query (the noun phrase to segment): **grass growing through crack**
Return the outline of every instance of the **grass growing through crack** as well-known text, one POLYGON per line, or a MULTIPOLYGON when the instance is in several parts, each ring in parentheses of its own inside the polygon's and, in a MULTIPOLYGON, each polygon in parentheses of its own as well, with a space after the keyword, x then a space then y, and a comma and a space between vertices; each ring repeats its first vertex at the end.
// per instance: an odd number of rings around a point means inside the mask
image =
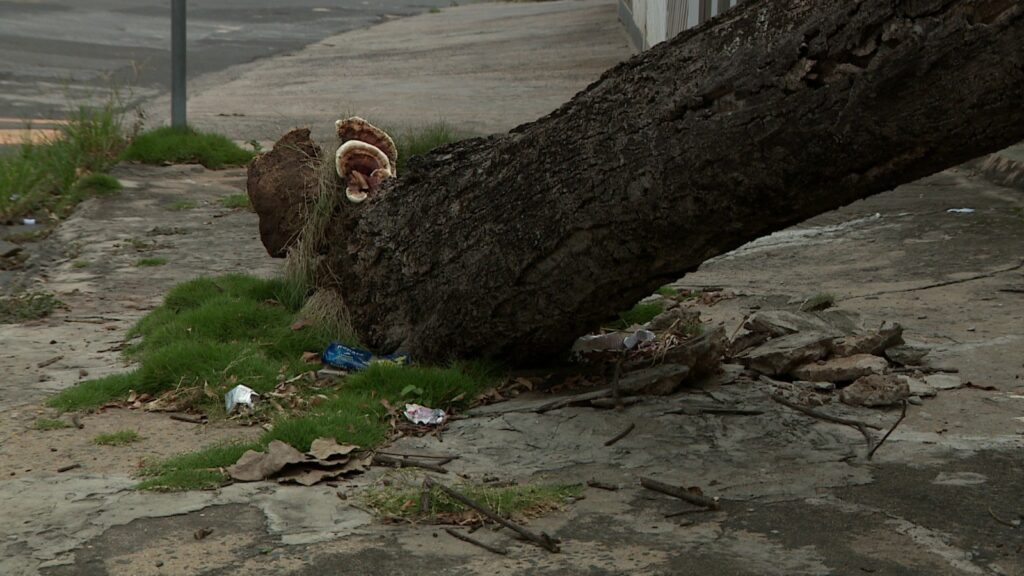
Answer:
POLYGON ((661 303, 639 303, 629 310, 619 313, 619 319, 610 325, 616 329, 626 329, 634 325, 640 325, 645 324, 650 321, 663 312, 663 307, 661 303))
POLYGON ((819 311, 827 309, 835 305, 836 297, 830 293, 818 293, 805 300, 799 307, 800 311, 808 312, 813 311, 819 311))
MULTIPOLYGON (((528 518, 564 508, 568 500, 579 497, 583 491, 582 485, 552 484, 524 484, 508 486, 464 485, 453 488, 475 501, 486 506, 504 518, 528 518)), ((428 514, 421 513, 422 489, 391 478, 392 485, 371 489, 364 495, 366 505, 380 515, 390 517, 424 519, 476 513, 437 488, 430 489, 428 514)))
MULTIPOLYGON (((292 331, 291 326, 304 302, 303 294, 283 280, 266 280, 243 275, 230 275, 213 278, 201 278, 176 286, 166 295, 163 304, 139 321, 128 334, 142 339, 125 350, 128 357, 138 361, 137 367, 128 372, 83 382, 52 397, 47 404, 64 411, 95 408, 113 400, 124 399, 131 390, 151 394, 193 388, 198 391, 196 402, 211 415, 223 414, 222 394, 240 382, 262 394, 273 391, 280 375, 288 378, 311 369, 300 360, 304 351, 321 351, 336 335, 319 324, 292 331)), ((401 366, 381 362, 346 378, 340 386, 320 390, 328 399, 303 412, 283 412, 273 419, 273 427, 253 442, 219 445, 150 465, 144 472, 144 488, 168 490, 192 489, 217 485, 226 479, 219 468, 233 464, 246 449, 261 449, 274 440, 280 440, 305 451, 316 437, 332 437, 341 442, 373 447, 386 440, 388 411, 380 401, 387 400, 393 407, 410 398, 410 385, 418 391, 414 400, 427 405, 448 409, 464 407, 497 379, 501 373, 487 364, 468 363, 442 367, 401 366)))
POLYGON ((175 201, 175 202, 168 204, 165 208, 170 211, 182 211, 191 210, 197 208, 197 203, 190 201, 175 201))
POLYGON ((440 121, 413 128, 391 131, 396 135, 394 139, 398 152, 397 174, 401 175, 404 171, 410 158, 425 154, 445 144, 461 140, 471 136, 468 133, 458 130, 447 122, 440 121))
POLYGON ((49 431, 67 428, 71 427, 71 424, 65 421, 56 419, 46 418, 38 418, 34 423, 34 429, 41 431, 49 431))
POLYGON ((163 257, 146 257, 138 260, 135 265, 137 267, 152 267, 161 266, 167 264, 168 260, 163 257))
POLYGON ((240 193, 226 196, 219 199, 221 206, 228 209, 250 209, 251 207, 250 201, 248 195, 240 193))
POLYGON ((116 432, 100 434, 93 439, 93 443, 98 445, 117 446, 127 445, 142 440, 137 432, 130 430, 122 430, 116 432))
POLYGON ((64 305, 51 294, 36 292, 27 292, 10 296, 0 297, 0 323, 9 323, 22 322, 47 317, 56 309, 64 305))
POLYGON ((211 169, 244 165, 254 156, 253 152, 245 150, 223 135, 202 132, 191 127, 185 128, 162 127, 138 135, 131 143, 124 155, 125 159, 138 161, 146 164, 185 163, 199 164, 211 169))
POLYGON ((95 192, 109 192, 112 184, 103 173, 110 169, 117 161, 126 144, 120 101, 115 93, 102 106, 79 106, 70 112, 66 122, 59 126, 57 136, 42 143, 24 142, 10 154, 0 156, 0 221, 16 216, 48 212, 64 215, 79 202, 95 192))

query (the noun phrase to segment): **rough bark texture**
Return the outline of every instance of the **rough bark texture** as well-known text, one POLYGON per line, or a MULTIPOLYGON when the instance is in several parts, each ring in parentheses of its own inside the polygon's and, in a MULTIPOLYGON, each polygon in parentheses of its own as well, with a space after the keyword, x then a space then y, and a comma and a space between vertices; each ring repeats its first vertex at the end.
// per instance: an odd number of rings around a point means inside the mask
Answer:
POLYGON ((575 338, 663 284, 752 239, 1024 139, 1024 8, 1017 0, 764 0, 750 2, 616 67, 552 114, 504 135, 452 144, 418 161, 376 201, 342 210, 333 223, 321 278, 343 293, 355 328, 364 343, 381 352, 402 347, 419 359, 440 360, 455 356, 492 356, 530 364, 563 353, 575 338))
POLYGON ((271 151, 260 155, 251 162, 248 168, 247 191, 254 210, 260 217, 260 237, 267 251, 272 257, 284 257, 301 230, 307 214, 307 207, 319 194, 318 177, 314 165, 321 156, 321 150, 311 139, 310 130, 304 128, 291 131, 278 140, 271 151))

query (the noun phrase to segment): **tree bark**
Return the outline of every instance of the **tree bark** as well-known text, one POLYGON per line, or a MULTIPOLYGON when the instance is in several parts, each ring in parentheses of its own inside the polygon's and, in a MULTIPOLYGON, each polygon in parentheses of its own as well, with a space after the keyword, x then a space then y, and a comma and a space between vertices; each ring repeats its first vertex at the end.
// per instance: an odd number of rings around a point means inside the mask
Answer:
POLYGON ((709 259, 766 234, 1024 139, 1024 6, 1017 0, 762 0, 747 3, 615 67, 552 114, 502 135, 454 143, 418 159, 376 199, 361 205, 346 204, 333 219, 319 279, 342 294, 362 343, 380 352, 401 348, 424 361, 477 355, 533 364, 564 354, 574 339, 665 283, 677 279, 709 259))

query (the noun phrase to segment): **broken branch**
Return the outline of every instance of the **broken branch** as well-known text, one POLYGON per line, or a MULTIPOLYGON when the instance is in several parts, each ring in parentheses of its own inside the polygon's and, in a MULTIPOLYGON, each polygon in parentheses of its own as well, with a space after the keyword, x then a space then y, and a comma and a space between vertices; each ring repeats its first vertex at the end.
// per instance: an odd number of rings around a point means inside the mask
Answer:
POLYGON ((630 423, 625 429, 604 443, 604 446, 608 447, 613 445, 619 441, 624 438, 635 429, 635 423, 630 423))
POLYGON ((545 533, 537 534, 513 522, 502 517, 493 511, 448 486, 436 482, 426 477, 425 482, 430 486, 435 486, 441 491, 468 507, 473 509, 497 523, 515 532, 525 539, 532 542, 549 551, 555 553, 559 552, 558 541, 545 533))
POLYGON ((460 540, 474 545, 499 555, 507 555, 507 550, 493 546, 475 539, 450 528, 446 528, 445 531, 450 535, 460 540))
POLYGON ((908 402, 905 400, 902 401, 902 411, 899 418, 889 430, 867 454, 867 459, 871 461, 873 455, 892 433, 905 417, 907 413, 908 402))
POLYGON ((646 477, 641 477, 640 482, 641 486, 648 489, 681 499, 692 504, 713 510, 720 510, 720 504, 717 499, 711 498, 691 492, 685 488, 668 484, 646 477))
POLYGON ((880 429, 879 427, 856 420, 835 416, 815 410, 811 408, 791 402, 780 396, 776 395, 770 395, 771 399, 778 403, 818 419, 834 423, 850 426, 856 428, 864 437, 867 443, 869 450, 873 447, 874 441, 873 437, 867 428, 880 429))
POLYGON ((374 464, 381 465, 391 465, 399 468, 406 467, 415 467, 424 469, 443 474, 447 474, 448 470, 435 463, 418 461, 403 457, 398 457, 386 454, 376 453, 373 458, 374 464))

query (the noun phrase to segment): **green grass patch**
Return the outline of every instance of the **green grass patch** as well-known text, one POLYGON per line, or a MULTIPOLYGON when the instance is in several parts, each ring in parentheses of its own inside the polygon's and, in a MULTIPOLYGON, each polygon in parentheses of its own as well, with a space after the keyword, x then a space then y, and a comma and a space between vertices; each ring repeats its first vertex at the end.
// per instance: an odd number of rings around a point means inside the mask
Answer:
POLYGON ((77 269, 83 269, 89 267, 91 264, 91 262, 84 260, 77 260, 72 263, 72 268, 77 269))
POLYGON ((620 313, 618 321, 615 322, 610 326, 616 329, 625 329, 631 326, 645 324, 653 319, 658 315, 663 312, 663 306, 659 303, 638 303, 632 309, 620 313))
POLYGON ((122 430, 120 431, 97 435, 92 442, 98 445, 117 446, 127 445, 142 440, 137 432, 130 430, 122 430))
POLYGON ((799 310, 806 312, 824 310, 833 307, 836 301, 836 297, 830 293, 818 293, 808 298, 800 305, 799 310))
POLYGON ((218 470, 177 470, 158 476, 146 479, 139 483, 136 488, 140 490, 146 490, 166 492, 194 490, 208 490, 220 487, 228 483, 229 479, 225 473, 218 470))
POLYGON ((658 294, 665 297, 674 297, 680 294, 679 290, 669 285, 660 287, 657 291, 657 295, 658 294))
POLYGON ((118 179, 105 173, 97 173, 95 174, 90 174, 80 179, 74 184, 73 189, 82 193, 89 195, 105 195, 120 191, 123 187, 118 179))
POLYGON ((470 134, 457 130, 448 123, 440 121, 415 128, 395 131, 395 142, 398 152, 397 170, 399 175, 403 173, 410 158, 425 154, 445 144, 465 139, 470 136, 470 134))
MULTIPOLYGON (((452 487, 474 500, 486 506, 504 518, 523 517, 535 517, 551 511, 563 509, 570 499, 578 498, 583 492, 582 485, 549 484, 523 484, 510 486, 464 485, 452 487)), ((474 512, 435 487, 430 491, 428 512, 424 516, 420 507, 423 489, 413 486, 401 485, 392 479, 392 486, 368 490, 365 496, 366 505, 382 516, 420 519, 440 516, 474 512)))
POLYGON ((42 431, 48 431, 68 428, 72 426, 71 424, 63 420, 47 418, 38 418, 33 425, 34 429, 42 431))
POLYGON ((189 201, 175 201, 175 202, 168 204, 165 208, 170 211, 182 211, 191 210, 197 208, 198 206, 195 202, 189 201))
POLYGON ((124 158, 148 164, 200 164, 212 170, 231 166, 240 166, 249 162, 253 156, 253 152, 245 150, 223 135, 202 132, 192 128, 183 128, 162 127, 138 135, 131 143, 124 154, 124 158))
POLYGON ((51 294, 36 292, 27 292, 11 296, 0 297, 0 323, 11 323, 22 322, 47 317, 55 310, 64 304, 51 294))
POLYGON ((137 267, 152 267, 161 266, 167 264, 168 260, 163 257, 146 257, 138 260, 135 265, 137 267))
POLYGON ((250 201, 248 195, 240 193, 226 196, 219 199, 221 206, 228 209, 250 209, 251 207, 250 201))
POLYGON ((69 112, 67 122, 60 126, 56 137, 41 143, 24 142, 11 153, 0 156, 0 221, 18 216, 51 212, 63 215, 92 193, 109 191, 110 182, 102 175, 116 163, 125 144, 120 103, 115 94, 102 106, 81 106, 69 112))

